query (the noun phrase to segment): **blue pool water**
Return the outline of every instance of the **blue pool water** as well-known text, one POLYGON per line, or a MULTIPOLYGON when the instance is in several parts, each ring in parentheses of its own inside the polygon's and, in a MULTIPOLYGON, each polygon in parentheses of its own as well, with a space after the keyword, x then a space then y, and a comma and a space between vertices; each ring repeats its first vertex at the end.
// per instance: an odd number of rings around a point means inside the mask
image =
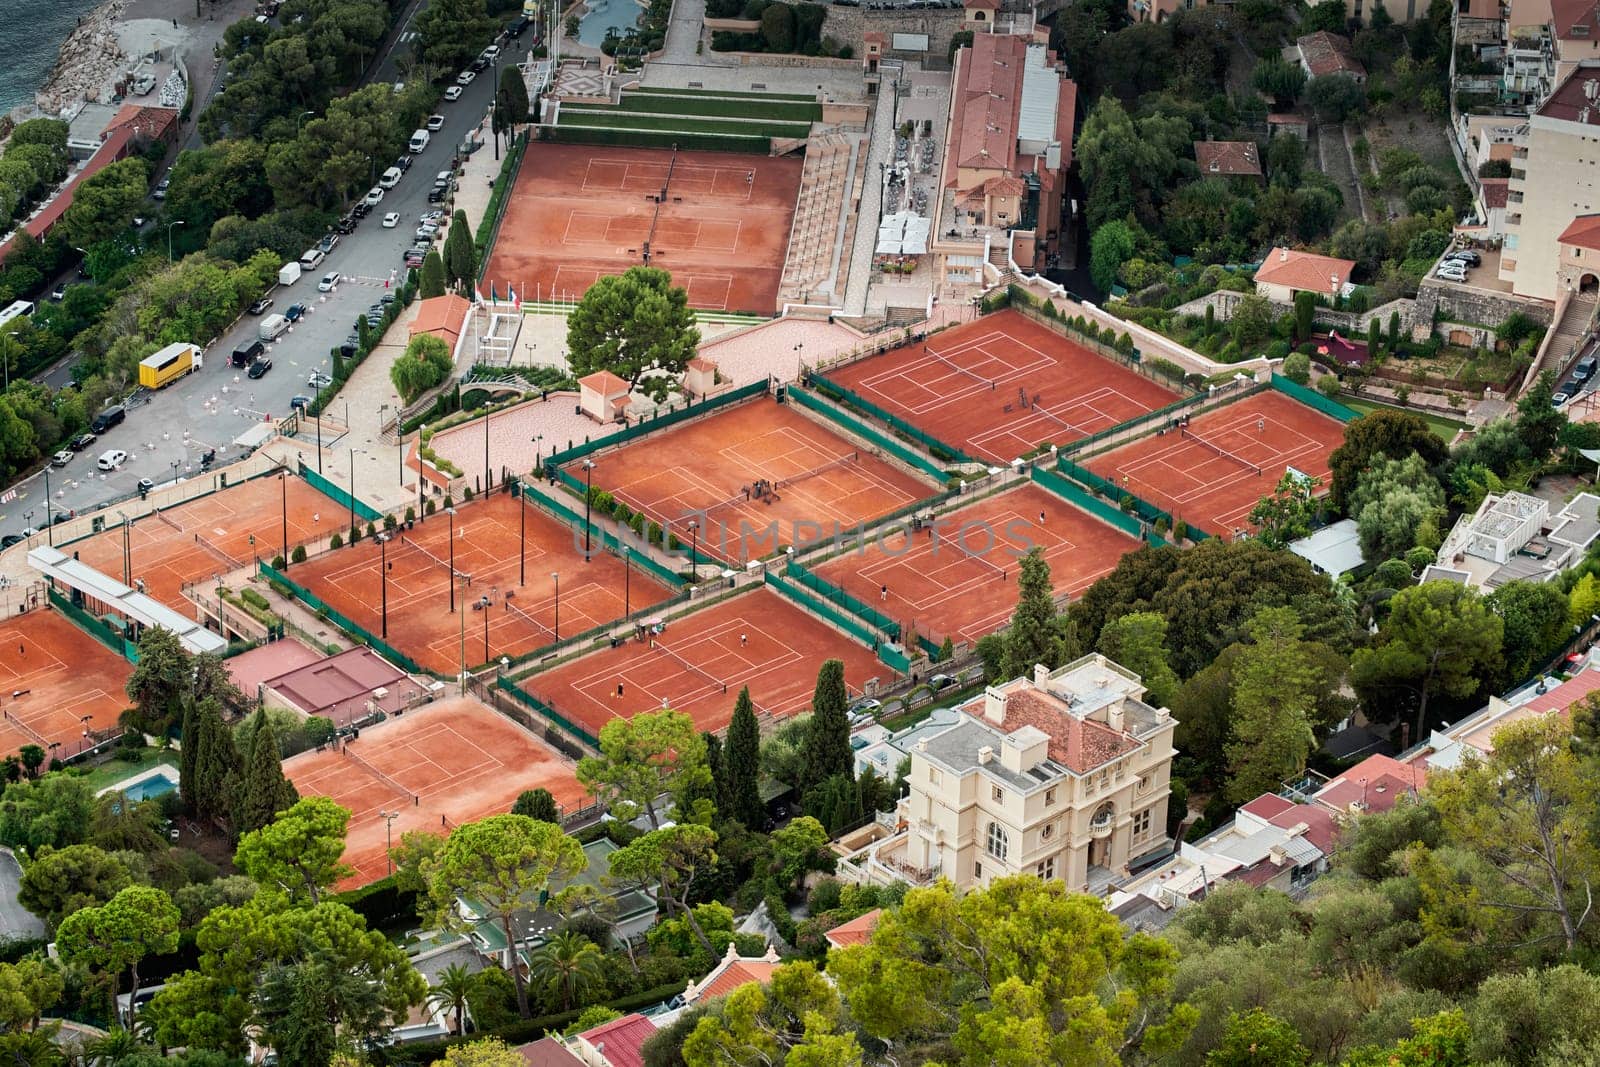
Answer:
POLYGON ((598 48, 611 28, 615 27, 619 35, 637 25, 638 19, 644 10, 635 0, 587 0, 587 13, 581 17, 578 38, 580 43, 598 48))
POLYGON ((121 791, 129 800, 136 803, 155 798, 174 792, 177 788, 178 783, 164 775, 156 775, 130 785, 121 791))

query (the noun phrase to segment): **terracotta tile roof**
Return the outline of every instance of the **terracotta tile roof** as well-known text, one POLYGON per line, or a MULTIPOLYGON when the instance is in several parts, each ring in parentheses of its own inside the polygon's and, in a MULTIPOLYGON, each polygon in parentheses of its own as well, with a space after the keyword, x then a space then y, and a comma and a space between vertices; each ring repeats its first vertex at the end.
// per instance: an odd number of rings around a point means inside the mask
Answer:
POLYGON ((424 333, 439 336, 450 344, 453 350, 470 305, 466 299, 458 295, 450 294, 423 300, 418 304, 418 311, 409 328, 409 337, 415 337, 424 333))
POLYGON ((751 982, 766 983, 780 964, 778 961, 736 959, 726 964, 707 985, 697 991, 694 999, 698 1001, 724 996, 751 982))
POLYGON ((1017 129, 1027 45, 1026 38, 996 34, 981 34, 965 52, 956 88, 955 105, 959 117, 954 153, 959 167, 1011 169, 1015 161, 1017 129))
POLYGON ((1600 40, 1600 0, 1551 0, 1551 19, 1556 37, 1565 40, 1594 41, 1600 40))
POLYGON ((998 0, 966 0, 964 7, 970 10, 979 10, 996 11, 1000 8, 998 0))
POLYGON ((1025 725, 1035 726, 1050 738, 1047 749, 1049 757, 1075 773, 1084 774, 1140 748, 1139 742, 1105 724, 1080 718, 1072 713, 1064 702, 1029 685, 1007 694, 1002 730, 1010 733, 1025 725))
POLYGON ((1225 880, 1241 882, 1259 888, 1266 886, 1275 878, 1282 874, 1285 868, 1275 863, 1270 859, 1264 859, 1250 867, 1234 870, 1225 876, 1225 880))
POLYGON ((1593 66, 1578 66, 1550 95, 1536 112, 1539 116, 1600 127, 1600 91, 1592 98, 1589 94, 1589 85, 1600 79, 1600 69, 1593 66))
POLYGON ((866 43, 873 43, 882 44, 886 43, 887 39, 886 35, 882 31, 868 30, 863 34, 863 38, 866 43))
MULTIPOLYGON (((1537 714, 1553 711, 1565 712, 1582 699, 1600 689, 1600 669, 1590 669, 1583 671, 1566 681, 1537 696, 1522 707, 1537 714)), ((1596 238, 1600 238, 1600 215, 1589 217, 1595 228, 1590 233, 1596 238)))
POLYGON ((627 1015, 578 1035, 599 1050, 611 1067, 643 1067, 642 1044, 656 1032, 656 1026, 645 1016, 636 1013, 627 1015))
POLYGON ((1270 822, 1273 817, 1296 807, 1292 802, 1278 795, 1269 793, 1261 795, 1242 806, 1240 810, 1244 812, 1270 822))
POLYGON ((867 943, 882 916, 882 909, 878 908, 867 912, 826 932, 825 937, 833 946, 842 948, 852 945, 867 943))
POLYGON ((1339 813, 1348 812, 1352 804, 1363 803, 1367 811, 1379 812, 1388 810, 1402 797, 1422 788, 1426 779, 1426 770, 1420 767, 1404 764, 1388 756, 1374 755, 1347 770, 1317 793, 1314 799, 1320 804, 1339 813))
POLYGON ((1508 202, 1508 194, 1509 178, 1494 179, 1487 178, 1480 179, 1482 199, 1485 209, 1504 208, 1508 202))
POLYGON ((620 393, 624 394, 628 392, 628 382, 610 371, 598 371, 579 379, 580 386, 602 394, 609 397, 620 393))
POLYGON ((1263 176, 1256 143, 1249 141, 1204 141, 1194 143, 1195 156, 1202 178, 1211 175, 1263 176))
POLYGON ((1275 246, 1254 275, 1254 281, 1286 286, 1292 289, 1328 293, 1334 283, 1341 287, 1349 282, 1355 261, 1339 259, 1275 246))
POLYGON ((121 107, 107 126, 105 132, 126 128, 136 133, 155 139, 163 138, 178 121, 178 112, 174 109, 127 104, 121 107))
POLYGON ((527 1067, 583 1067, 583 1062, 553 1039, 548 1037, 521 1046, 517 1049, 527 1067))
POLYGON ((1349 39, 1323 30, 1298 38, 1296 44, 1303 61, 1312 77, 1343 73, 1363 79, 1366 75, 1365 67, 1352 56, 1349 39))
POLYGON ((1060 83, 1058 96, 1056 137, 1061 146, 1061 169, 1064 173, 1072 165, 1075 128, 1077 87, 1075 81, 1070 78, 1063 78, 1060 83))
POLYGON ((989 178, 984 182, 982 187, 985 194, 991 196, 1020 196, 1024 193, 1026 186, 1021 178, 1010 175, 989 178))
POLYGON ((687 364, 688 368, 701 371, 708 370, 715 370, 717 365, 711 360, 698 356, 690 359, 687 364))
MULTIPOLYGON (((1559 243, 1600 250, 1600 213, 1577 216, 1558 238, 1559 243)), ((1584 672, 1587 674, 1600 672, 1584 672)))
POLYGON ((1333 816, 1325 809, 1312 804, 1289 804, 1287 809, 1268 817, 1267 821, 1273 825, 1285 829, 1290 829, 1300 824, 1306 824, 1304 839, 1316 847, 1326 855, 1331 855, 1338 828, 1333 816))

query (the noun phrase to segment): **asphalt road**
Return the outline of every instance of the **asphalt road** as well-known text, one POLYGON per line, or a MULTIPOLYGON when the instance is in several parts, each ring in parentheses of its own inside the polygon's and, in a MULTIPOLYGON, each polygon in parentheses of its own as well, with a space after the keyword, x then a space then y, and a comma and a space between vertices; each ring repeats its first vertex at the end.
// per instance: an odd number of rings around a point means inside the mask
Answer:
POLYGON ((0 943, 16 939, 44 937, 47 932, 44 923, 18 902, 18 895, 22 873, 17 860, 9 849, 0 849, 0 943))
MULTIPOLYGON (((498 69, 491 67, 477 76, 456 102, 442 101, 438 110, 446 121, 401 180, 315 270, 269 293, 275 304, 267 314, 280 313, 294 302, 306 305, 308 315, 266 348, 274 367, 261 379, 252 380, 228 363, 230 352, 256 336, 262 319, 246 315, 206 349, 204 367, 129 408, 127 418, 60 469, 49 472, 50 511, 86 511, 134 492, 141 477, 159 484, 196 475, 201 454, 215 447, 218 466, 238 459, 242 452, 230 443, 254 422, 289 413, 291 397, 316 394, 307 381, 313 372, 331 370, 330 350, 347 339, 358 317, 384 296, 386 280, 404 277, 402 257, 424 212, 449 205, 428 204, 427 195, 438 172, 449 169, 452 152, 486 115, 498 69), (98 471, 96 457, 112 448, 128 452, 127 460, 113 472, 98 471), (338 271, 346 278, 333 293, 318 293, 318 279, 327 271, 338 271), (382 228, 382 217, 391 210, 402 216, 396 229, 382 228)), ((44 522, 44 473, 18 484, 18 498, 0 506, 0 534, 15 534, 44 522)), ((392 42, 372 77, 379 82, 396 80, 395 55, 418 7, 416 3, 399 22, 392 42)), ((512 60, 529 41, 503 42, 502 60, 512 60)), ((374 174, 381 174, 394 160, 374 160, 374 174)), ((493 151, 488 141, 477 151, 493 151)))

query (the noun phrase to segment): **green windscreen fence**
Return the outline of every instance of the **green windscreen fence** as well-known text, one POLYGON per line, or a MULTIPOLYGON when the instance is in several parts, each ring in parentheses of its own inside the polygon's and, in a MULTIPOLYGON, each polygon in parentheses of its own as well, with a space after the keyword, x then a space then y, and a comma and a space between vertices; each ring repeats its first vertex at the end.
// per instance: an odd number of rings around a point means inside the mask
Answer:
POLYGON ((785 396, 865 439, 871 441, 905 463, 943 481, 947 478, 946 472, 935 463, 911 450, 895 439, 831 404, 827 403, 804 388, 790 386, 785 391, 785 396))
POLYGON ((1287 396, 1343 423, 1347 423, 1358 417, 1358 412, 1324 396, 1312 389, 1301 385, 1274 373, 1271 377, 1271 387, 1287 396))
MULTIPOLYGON (((625 557, 635 565, 675 589, 682 589, 687 583, 681 576, 659 563, 637 547, 626 543, 618 535, 595 524, 589 523, 591 534, 603 547, 625 557)), ((535 492, 529 487, 523 486, 524 498, 581 533, 585 526, 585 519, 577 511, 556 500, 535 492)), ((564 471, 557 471, 559 480, 581 496, 584 491, 583 484, 564 471)), ((716 563, 711 558, 699 552, 696 560, 701 563, 716 563)), ((685 545, 682 549, 686 561, 691 550, 685 545)))
POLYGON ((811 612, 833 623, 875 651, 884 641, 858 619, 801 587, 769 571, 765 575, 765 582, 781 595, 811 612))
POLYGON ((1133 516, 1123 512, 1108 502, 1094 497, 1059 474, 1036 467, 1031 472, 1031 478, 1037 484, 1072 504, 1135 538, 1143 538, 1145 525, 1133 516))
POLYGON ((899 433, 925 447, 935 459, 945 462, 972 463, 977 461, 960 450, 925 432, 852 391, 816 372, 808 372, 802 380, 826 396, 883 422, 899 433))
POLYGON ((837 606, 853 614, 868 624, 881 631, 884 637, 895 642, 900 638, 900 624, 840 587, 813 573, 791 559, 786 566, 784 575, 837 606))
POLYGON ((408 672, 415 674, 426 673, 416 662, 345 616, 307 589, 294 582, 282 573, 265 562, 257 562, 260 576, 287 589, 310 608, 408 672))
MULTIPOLYGON (((1108 500, 1120 501, 1125 497, 1131 497, 1134 515, 1145 520, 1153 525, 1164 520, 1169 530, 1173 527, 1174 518, 1170 513, 1147 501, 1130 493, 1069 459, 1061 458, 1057 464, 1058 469, 1068 477, 1108 500)), ((1188 537, 1197 542, 1209 536, 1206 532, 1189 524, 1186 528, 1188 537)))
MULTIPOLYGON (((333 500, 348 511, 352 506, 352 495, 345 489, 335 484, 318 472, 310 468, 301 460, 298 467, 298 473, 308 484, 333 500)), ((382 518, 382 513, 363 502, 358 497, 353 500, 354 513, 360 520, 375 521, 382 518)))
POLYGON ((582 443, 554 453, 544 461, 546 469, 560 466, 601 449, 621 445, 652 432, 768 392, 769 382, 762 379, 697 402, 687 400, 682 407, 657 410, 652 416, 599 439, 582 443))
POLYGON ((119 622, 111 618, 104 619, 97 617, 84 608, 74 604, 52 585, 47 587, 47 596, 50 604, 81 628, 119 655, 134 663, 138 662, 137 648, 134 642, 127 639, 119 622))
POLYGON ((497 679, 497 688, 506 693, 515 701, 595 749, 599 749, 599 739, 587 730, 578 726, 547 704, 503 676, 497 679))

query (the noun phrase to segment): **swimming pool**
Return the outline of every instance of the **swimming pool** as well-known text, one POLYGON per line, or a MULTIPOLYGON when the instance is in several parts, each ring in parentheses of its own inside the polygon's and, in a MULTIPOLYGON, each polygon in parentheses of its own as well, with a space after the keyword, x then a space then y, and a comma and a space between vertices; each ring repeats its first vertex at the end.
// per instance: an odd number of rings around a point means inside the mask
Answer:
POLYGON ((173 792, 178 788, 178 782, 163 773, 159 773, 130 784, 120 790, 129 800, 135 803, 157 798, 173 792))
POLYGON ((587 0, 585 13, 580 18, 578 39, 580 43, 597 48, 601 45, 609 30, 615 28, 619 36, 638 24, 638 19, 645 9, 635 0, 587 0))

